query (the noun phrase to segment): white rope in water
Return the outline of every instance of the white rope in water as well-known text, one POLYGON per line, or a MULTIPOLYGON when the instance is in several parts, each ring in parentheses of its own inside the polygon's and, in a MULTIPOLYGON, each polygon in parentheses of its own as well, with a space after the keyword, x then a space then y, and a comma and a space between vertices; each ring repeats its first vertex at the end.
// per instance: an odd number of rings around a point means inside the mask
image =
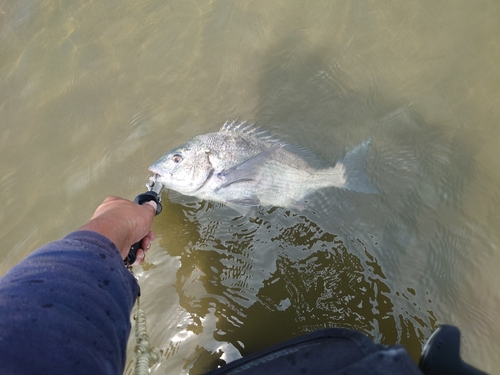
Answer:
MULTIPOLYGON (((149 340, 149 336, 147 335, 146 316, 144 312, 140 308, 140 295, 137 296, 137 308, 133 318, 136 322, 136 331, 135 335, 136 339, 136 344, 135 348, 136 360, 134 375, 145 375, 149 374, 149 368, 160 361, 162 350, 154 347, 150 347, 149 340)), ((135 277, 132 266, 130 264, 126 264, 127 269, 131 272, 131 274, 135 277)))
POLYGON ((140 308, 139 296, 137 299, 137 309, 134 318, 136 321, 136 341, 135 352, 136 354, 135 375, 145 375, 149 374, 149 368, 155 364, 160 360, 162 353, 161 349, 153 347, 150 347, 146 324, 146 315, 140 308))

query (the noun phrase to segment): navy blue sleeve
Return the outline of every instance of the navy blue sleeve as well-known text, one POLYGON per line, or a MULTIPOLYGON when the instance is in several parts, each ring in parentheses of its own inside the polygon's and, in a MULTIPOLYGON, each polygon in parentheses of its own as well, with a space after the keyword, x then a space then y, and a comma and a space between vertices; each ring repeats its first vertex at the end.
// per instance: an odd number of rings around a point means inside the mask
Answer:
POLYGON ((126 268, 116 246, 104 236, 92 231, 75 231, 61 240, 46 245, 35 251, 0 279, 0 368, 3 374, 123 374, 125 362, 126 345, 130 331, 130 313, 138 292, 137 282, 126 268))

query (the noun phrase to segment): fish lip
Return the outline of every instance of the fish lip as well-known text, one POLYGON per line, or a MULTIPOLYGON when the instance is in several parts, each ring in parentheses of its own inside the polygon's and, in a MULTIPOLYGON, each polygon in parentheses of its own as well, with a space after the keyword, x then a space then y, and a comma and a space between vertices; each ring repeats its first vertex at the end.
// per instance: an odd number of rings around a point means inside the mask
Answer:
POLYGON ((155 183, 160 180, 162 176, 162 172, 164 172, 158 167, 152 166, 148 169, 154 174, 148 179, 153 183, 155 183))
POLYGON ((159 167, 151 166, 149 169, 149 171, 153 172, 155 178, 161 177, 163 175, 163 171, 159 167))
POLYGON ((161 176, 158 173, 154 173, 153 176, 152 175, 149 179, 150 182, 151 180, 154 184, 161 176))

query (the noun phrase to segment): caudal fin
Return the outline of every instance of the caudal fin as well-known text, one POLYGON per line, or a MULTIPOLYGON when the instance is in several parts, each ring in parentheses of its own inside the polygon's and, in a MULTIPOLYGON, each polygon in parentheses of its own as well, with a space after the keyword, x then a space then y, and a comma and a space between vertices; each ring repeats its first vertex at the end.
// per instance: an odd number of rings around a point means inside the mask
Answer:
POLYGON ((357 145, 354 149, 350 150, 340 162, 345 166, 345 172, 346 180, 344 188, 355 191, 364 193, 379 194, 380 190, 367 178, 365 171, 366 155, 371 145, 371 138, 369 138, 357 145))

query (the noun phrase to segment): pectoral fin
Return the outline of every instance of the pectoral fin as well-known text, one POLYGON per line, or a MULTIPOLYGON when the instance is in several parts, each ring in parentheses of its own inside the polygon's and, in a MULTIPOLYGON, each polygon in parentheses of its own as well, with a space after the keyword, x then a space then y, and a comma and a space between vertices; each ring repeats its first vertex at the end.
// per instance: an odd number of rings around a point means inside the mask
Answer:
POLYGON ((263 166, 270 155, 283 146, 280 144, 275 144, 258 154, 253 156, 239 164, 219 173, 217 176, 222 182, 221 188, 225 188, 234 183, 254 180, 257 176, 259 172, 259 167, 263 166))
POLYGON ((252 196, 242 199, 228 200, 228 204, 229 203, 233 205, 246 206, 259 206, 260 204, 260 200, 255 196, 252 196))
POLYGON ((245 217, 257 216, 257 206, 243 206, 238 204, 228 203, 226 205, 237 212, 241 215, 245 217))

